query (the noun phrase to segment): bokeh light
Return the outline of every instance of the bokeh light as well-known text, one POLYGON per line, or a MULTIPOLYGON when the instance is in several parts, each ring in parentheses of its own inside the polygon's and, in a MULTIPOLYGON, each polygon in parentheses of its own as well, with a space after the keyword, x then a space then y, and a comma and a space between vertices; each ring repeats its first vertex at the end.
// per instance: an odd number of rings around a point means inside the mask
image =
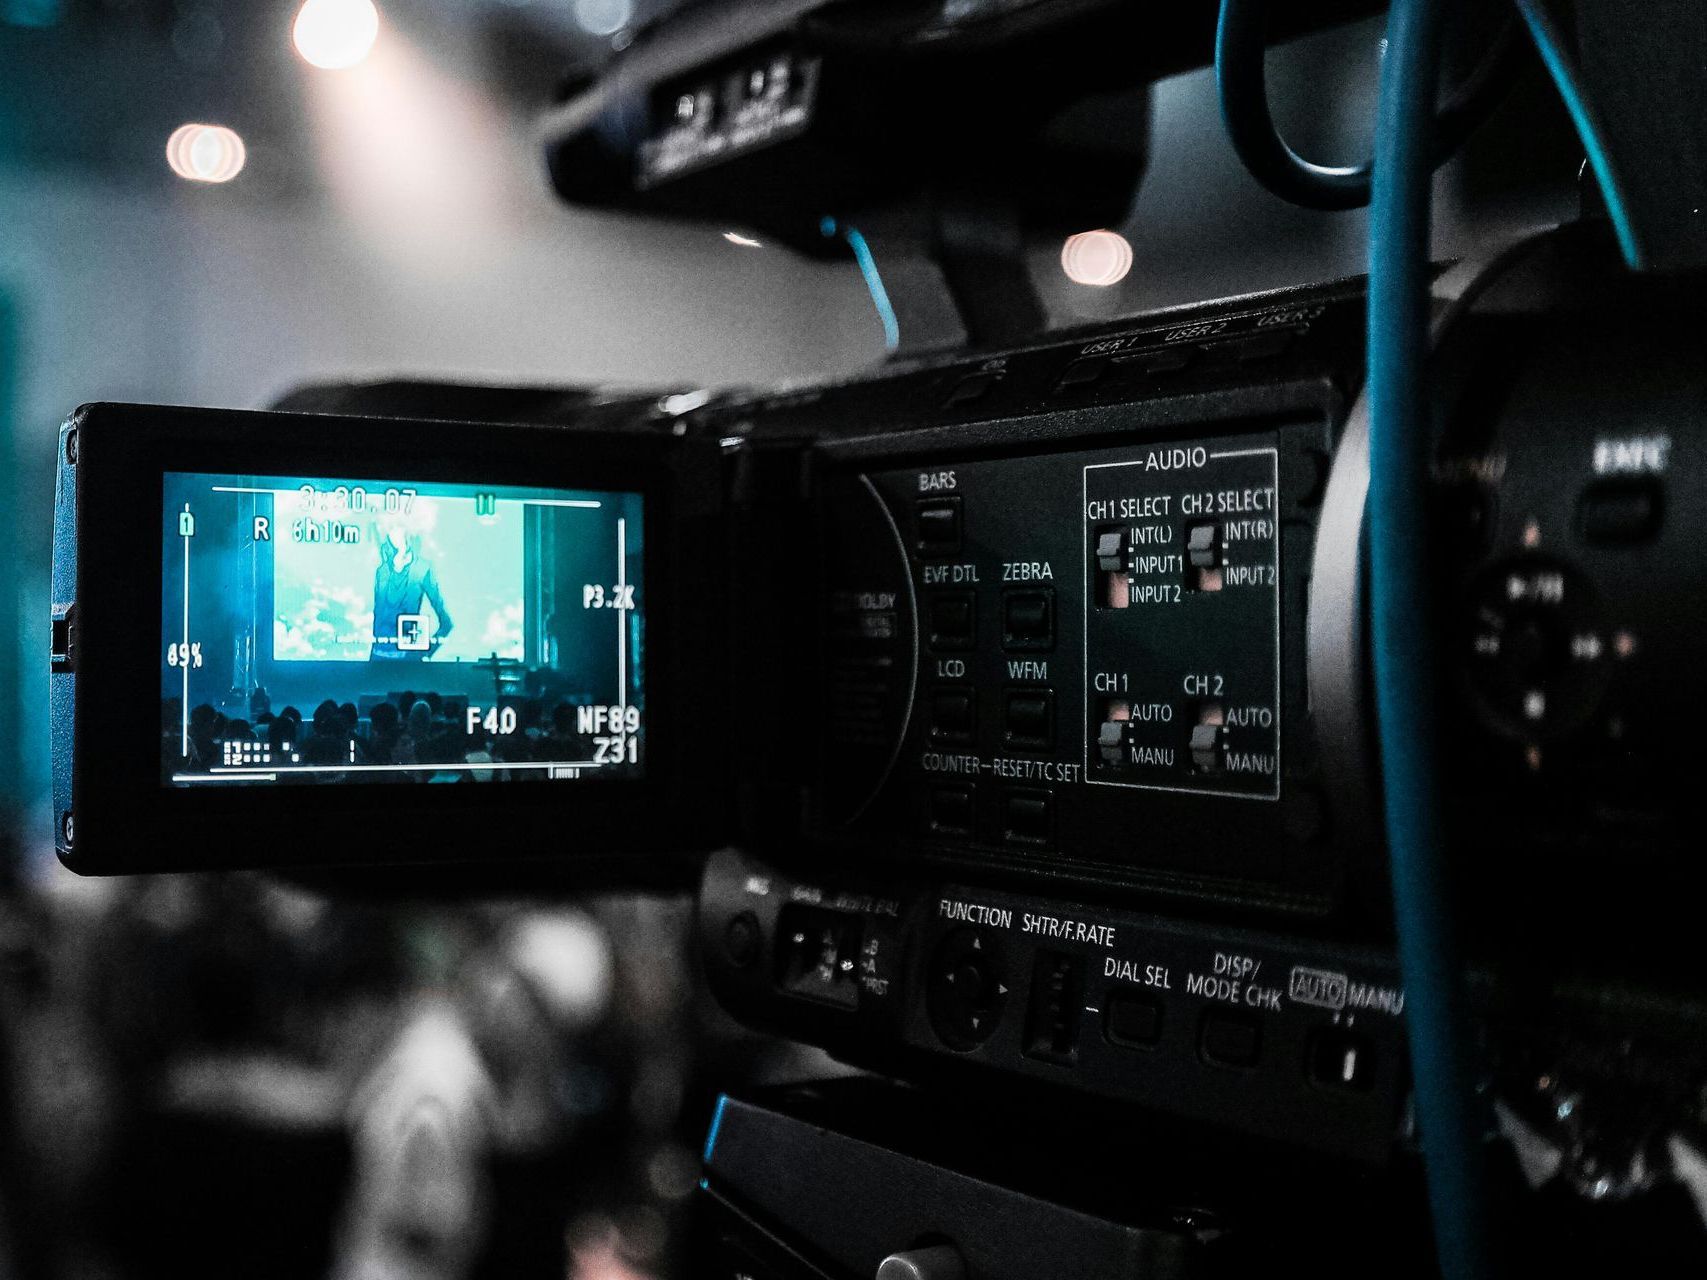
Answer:
POLYGON ((306 0, 296 18, 293 29, 293 38, 296 49, 307 62, 320 69, 337 70, 355 66, 365 59, 375 44, 379 27, 379 14, 372 0, 306 0))
POLYGON ((1096 287, 1107 287, 1118 283, 1126 277, 1133 264, 1133 251, 1129 242, 1117 232, 1105 228, 1069 235, 1063 246, 1061 257, 1062 269, 1069 279, 1078 284, 1096 287))
POLYGON ((630 25, 634 13, 632 0, 573 0, 572 11, 577 24, 585 31, 595 36, 611 36, 630 25))
POLYGON ((229 128, 212 124, 189 123, 179 127, 169 137, 166 148, 167 160, 174 173, 185 180, 209 183, 225 183, 236 177, 246 164, 246 148, 240 136, 229 128))

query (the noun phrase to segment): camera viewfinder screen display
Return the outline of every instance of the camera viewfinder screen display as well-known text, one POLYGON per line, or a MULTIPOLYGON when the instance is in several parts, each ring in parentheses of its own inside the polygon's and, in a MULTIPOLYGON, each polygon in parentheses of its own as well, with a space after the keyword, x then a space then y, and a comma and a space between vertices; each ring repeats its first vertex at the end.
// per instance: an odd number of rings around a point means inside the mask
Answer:
POLYGON ((165 473, 162 541, 161 782, 170 787, 301 784, 517 782, 639 779, 644 761, 644 667, 643 498, 638 493, 445 483, 404 479, 216 475, 165 473))

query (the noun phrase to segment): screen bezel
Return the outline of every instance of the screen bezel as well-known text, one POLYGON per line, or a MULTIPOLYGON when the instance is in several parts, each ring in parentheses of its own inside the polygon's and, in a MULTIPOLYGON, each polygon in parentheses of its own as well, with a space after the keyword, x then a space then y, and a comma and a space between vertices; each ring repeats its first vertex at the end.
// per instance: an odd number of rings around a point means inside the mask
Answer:
POLYGON ((640 429, 627 431, 95 404, 76 417, 77 648, 72 781, 75 842, 61 857, 73 870, 95 874, 163 870, 518 862, 552 859, 621 859, 637 852, 704 850, 727 835, 722 768, 688 760, 683 694, 691 689, 702 704, 724 677, 720 590, 682 590, 682 584, 721 581, 722 503, 717 445, 640 429), (415 480, 633 492, 642 495, 645 525, 642 561, 646 596, 645 729, 641 779, 504 784, 175 787, 161 785, 158 743, 162 582, 163 477, 170 472, 264 475, 390 475, 415 480), (304 815, 349 826, 344 848, 300 835, 304 815), (122 621, 141 617, 150 643, 138 645, 122 621), (134 705, 139 714, 106 715, 101 708, 134 705), (124 748, 138 741, 156 745, 146 753, 124 748), (137 537, 139 509, 150 533, 137 537))

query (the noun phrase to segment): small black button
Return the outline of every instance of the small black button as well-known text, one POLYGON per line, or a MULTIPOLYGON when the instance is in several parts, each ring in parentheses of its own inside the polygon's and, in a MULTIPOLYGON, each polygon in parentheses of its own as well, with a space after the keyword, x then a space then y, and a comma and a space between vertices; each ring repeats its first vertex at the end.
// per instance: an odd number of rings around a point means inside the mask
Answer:
POLYGON ((1053 742, 1053 693, 1048 690, 1015 690, 1007 693, 1005 701, 1005 739, 1010 746, 1022 747, 1047 748, 1053 742))
POLYGON ((1214 344, 1210 349, 1218 353, 1224 353, 1240 361, 1246 361, 1270 358, 1286 351, 1293 341, 1294 331, 1287 329, 1272 328, 1256 334, 1226 342, 1214 344))
POLYGON ((1107 366, 1107 357, 1091 357, 1077 360, 1068 366, 1059 379, 1056 389, 1059 392, 1093 384, 1101 378, 1107 366))
POLYGON ((937 649, 970 649, 974 644, 975 622, 973 597, 967 593, 945 593, 932 596, 928 602, 930 644, 937 649))
POLYGON ((1260 1056, 1261 1026, 1254 1019, 1238 1014, 1211 1009, 1204 1016, 1201 1032, 1200 1047, 1203 1058, 1211 1064, 1228 1067, 1247 1068, 1255 1066, 1260 1056))
POLYGON ((939 739, 957 741, 970 741, 974 731, 975 700, 971 691, 966 688, 934 691, 931 702, 931 735, 939 739))
POLYGON ((1024 788, 1007 791, 1004 797, 1003 812, 1003 835, 1006 840, 1025 843, 1044 843, 1050 839, 1052 824, 1052 796, 1047 790, 1024 788))
POLYGON ((936 557, 958 554, 962 541, 962 511, 960 498, 939 498, 920 501, 917 506, 916 522, 917 534, 917 548, 921 555, 936 557))
POLYGON ((1015 649, 1044 649, 1053 646, 1054 636, 1053 592, 1046 590, 1008 591, 1004 596, 1004 646, 1015 649))
POLYGON ((750 912, 744 912, 733 918, 727 927, 725 935, 725 952, 731 963, 738 967, 746 967, 758 958, 762 938, 761 929, 756 916, 750 912))
POLYGON ((933 832, 944 835, 967 836, 972 833, 974 818, 974 794, 971 786, 939 786, 930 793, 929 827, 933 832))
POLYGON ((1149 995, 1113 993, 1106 998, 1105 1011, 1105 1036, 1111 1043, 1122 1046, 1148 1048, 1159 1043, 1162 1023, 1162 1009, 1159 999, 1149 995))
POLYGON ((1658 481, 1646 478, 1623 478, 1596 482, 1589 486, 1579 498, 1577 513, 1578 528, 1584 540, 1597 545, 1613 545, 1640 542, 1652 538, 1661 526, 1662 496, 1658 481))
POLYGON ((988 372, 978 372, 962 378, 951 391, 944 403, 944 408, 954 408, 975 402, 983 398, 990 390, 998 379, 998 375, 988 372))
POLYGON ((1177 371, 1187 368, 1197 353, 1196 348, 1185 344, 1172 346, 1116 358, 1115 363, 1132 369, 1141 374, 1152 374, 1177 371))
POLYGON ((1373 1080, 1375 1061, 1373 1048, 1364 1038, 1342 1028, 1324 1028, 1313 1035, 1308 1046, 1307 1071, 1312 1083, 1324 1088, 1362 1092, 1369 1089, 1373 1080))

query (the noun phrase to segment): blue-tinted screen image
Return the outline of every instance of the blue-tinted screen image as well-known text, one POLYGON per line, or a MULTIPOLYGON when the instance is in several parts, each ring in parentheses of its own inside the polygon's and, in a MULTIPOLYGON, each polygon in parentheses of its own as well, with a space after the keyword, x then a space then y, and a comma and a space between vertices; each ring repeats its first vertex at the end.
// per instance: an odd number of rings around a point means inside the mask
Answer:
POLYGON ((366 478, 245 476, 171 472, 163 477, 161 782, 180 787, 283 783, 462 782, 637 778, 643 765, 643 498, 635 493, 366 478))

